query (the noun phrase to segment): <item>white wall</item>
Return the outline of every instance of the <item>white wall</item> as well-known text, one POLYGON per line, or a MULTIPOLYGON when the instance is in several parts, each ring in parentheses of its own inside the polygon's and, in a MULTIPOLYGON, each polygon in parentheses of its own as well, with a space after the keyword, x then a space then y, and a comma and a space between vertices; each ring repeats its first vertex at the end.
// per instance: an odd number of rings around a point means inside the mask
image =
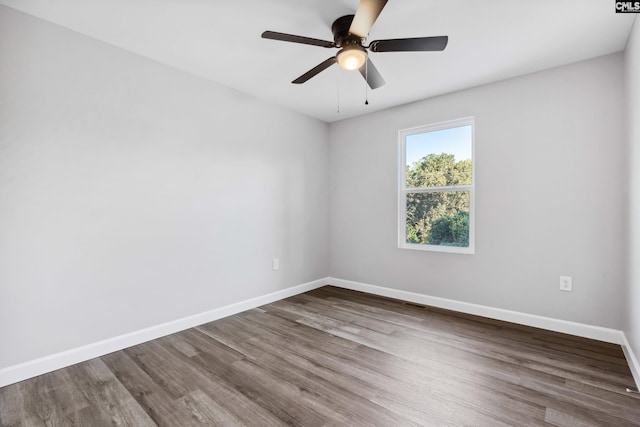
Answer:
POLYGON ((0 6, 0 368, 201 312, 327 276, 328 270, 328 126, 320 121, 268 105, 250 97, 7 8, 0 6), (271 271, 271 259, 280 258, 280 271, 271 271))
POLYGON ((625 333, 636 357, 640 357, 640 24, 637 17, 625 50, 625 63, 626 91, 629 152, 629 231, 628 273, 629 285, 627 303, 627 314, 625 328, 625 333))
POLYGON ((623 56, 616 54, 428 100, 330 125, 331 273, 333 277, 554 318, 618 329, 622 328, 626 277, 624 266, 626 165, 623 124, 623 56), (402 250, 397 248, 397 130, 468 116, 476 117, 476 231, 476 255, 468 255, 402 250), (559 292, 559 275, 573 276, 574 293, 559 292))

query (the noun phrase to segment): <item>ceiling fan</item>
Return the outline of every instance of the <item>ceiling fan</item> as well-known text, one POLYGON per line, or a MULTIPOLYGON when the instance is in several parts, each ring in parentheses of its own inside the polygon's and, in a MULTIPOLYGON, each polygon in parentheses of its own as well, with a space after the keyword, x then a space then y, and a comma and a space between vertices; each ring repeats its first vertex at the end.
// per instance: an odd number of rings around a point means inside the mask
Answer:
POLYGON ((381 75, 368 56, 367 50, 374 52, 443 51, 448 43, 448 36, 410 38, 377 40, 370 42, 368 46, 364 46, 364 41, 374 23, 384 8, 388 0, 361 0, 355 15, 348 15, 338 18, 332 25, 332 32, 334 36, 334 41, 329 41, 270 31, 265 31, 261 38, 318 46, 326 48, 337 48, 341 49, 336 55, 329 58, 291 82, 298 85, 304 83, 337 62, 345 70, 359 70, 371 88, 375 89, 385 84, 384 80, 381 75))

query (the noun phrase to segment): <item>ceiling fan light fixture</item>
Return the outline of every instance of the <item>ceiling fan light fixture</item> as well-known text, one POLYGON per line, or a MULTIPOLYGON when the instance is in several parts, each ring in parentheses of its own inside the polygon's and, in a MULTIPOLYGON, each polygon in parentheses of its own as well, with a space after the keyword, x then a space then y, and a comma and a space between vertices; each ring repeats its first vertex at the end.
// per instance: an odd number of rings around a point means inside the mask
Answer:
POLYGON ((359 69, 363 66, 367 59, 367 55, 366 51, 362 46, 358 45, 351 45, 344 48, 338 52, 337 56, 337 60, 339 64, 343 69, 351 71, 359 69))

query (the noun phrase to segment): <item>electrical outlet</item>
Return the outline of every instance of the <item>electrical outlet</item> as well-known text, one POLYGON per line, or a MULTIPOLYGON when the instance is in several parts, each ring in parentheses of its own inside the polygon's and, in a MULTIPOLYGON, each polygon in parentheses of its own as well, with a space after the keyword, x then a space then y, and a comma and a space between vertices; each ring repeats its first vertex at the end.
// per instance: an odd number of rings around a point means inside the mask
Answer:
POLYGON ((560 290, 562 291, 571 292, 572 290, 572 277, 568 276, 560 276, 560 290))
POLYGON ((277 259, 273 259, 272 265, 272 269, 275 271, 279 269, 279 260, 277 259))

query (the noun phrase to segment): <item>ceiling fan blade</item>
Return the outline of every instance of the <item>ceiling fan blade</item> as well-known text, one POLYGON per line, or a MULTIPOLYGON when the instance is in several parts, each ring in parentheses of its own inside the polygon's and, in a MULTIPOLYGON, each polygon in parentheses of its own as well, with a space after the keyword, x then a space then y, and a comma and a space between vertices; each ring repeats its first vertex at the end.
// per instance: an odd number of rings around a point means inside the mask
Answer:
POLYGON ((368 35, 373 25, 385 6, 388 0, 361 0, 349 30, 350 33, 359 37, 364 38, 368 35))
POLYGON ((331 66, 337 62, 336 57, 331 57, 329 58, 310 70, 293 81, 291 82, 294 84, 300 84, 304 83, 310 79, 331 66))
POLYGON ((412 51, 441 51, 445 49, 448 43, 448 36, 438 36, 434 37, 409 38, 399 39, 378 40, 370 42, 369 49, 374 52, 389 52, 412 51))
POLYGON ((367 58, 367 62, 359 70, 361 74, 368 84, 371 89, 376 89, 384 85, 386 83, 377 69, 369 58, 367 58))
POLYGON ((262 38, 283 41, 304 44, 309 45, 313 45, 328 48, 336 47, 334 42, 300 36, 270 31, 266 31, 262 33, 262 38))

